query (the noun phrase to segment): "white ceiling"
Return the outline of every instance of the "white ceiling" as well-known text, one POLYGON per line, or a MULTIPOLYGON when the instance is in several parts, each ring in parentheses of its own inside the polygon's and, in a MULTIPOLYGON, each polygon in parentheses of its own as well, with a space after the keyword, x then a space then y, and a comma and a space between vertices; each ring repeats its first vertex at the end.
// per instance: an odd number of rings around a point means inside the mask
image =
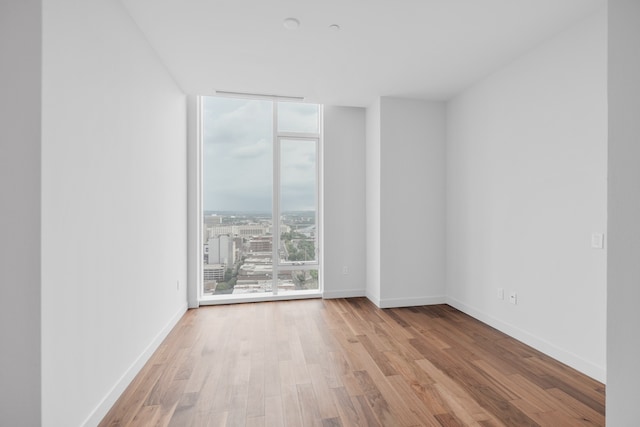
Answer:
POLYGON ((607 0, 246 0, 121 0, 182 88, 189 94, 212 94, 217 90, 300 96, 315 102, 338 105, 367 106, 378 96, 395 96, 436 99, 446 99, 552 36, 604 6, 607 0), (302 23, 296 31, 284 29, 283 19, 294 16, 302 23), (339 23, 341 31, 332 31, 327 27, 339 23))

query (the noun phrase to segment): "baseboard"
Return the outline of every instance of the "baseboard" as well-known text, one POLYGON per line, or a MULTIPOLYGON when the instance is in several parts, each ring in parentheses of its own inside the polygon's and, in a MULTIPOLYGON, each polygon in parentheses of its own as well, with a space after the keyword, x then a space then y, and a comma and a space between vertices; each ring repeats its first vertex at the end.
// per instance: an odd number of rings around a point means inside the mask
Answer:
POLYGON ((451 297, 447 297, 445 302, 449 305, 524 343, 549 356, 581 372, 586 375, 603 383, 606 383, 606 369, 590 362, 569 351, 563 349, 545 340, 517 327, 502 321, 483 312, 467 305, 451 297))
POLYGON ((365 296, 368 299, 375 305, 380 308, 380 300, 369 293, 366 293, 365 296))
POLYGON ((402 307, 417 306, 430 305, 443 304, 447 301, 445 296, 424 296, 422 297, 396 298, 382 299, 381 298, 379 308, 389 308, 402 307))
POLYGON ((362 297, 366 296, 366 289, 347 289, 349 290, 327 291, 325 290, 322 295, 323 299, 349 298, 362 297))
POLYGON ((81 425, 84 427, 97 426, 130 383, 143 367, 162 342, 182 317, 187 309, 186 301, 155 337, 151 342, 137 358, 116 383, 98 405, 81 425))
POLYGON ((443 304, 446 303, 446 296, 429 296, 417 297, 395 298, 379 299, 367 294, 366 297, 379 308, 388 308, 405 307, 429 305, 443 304))

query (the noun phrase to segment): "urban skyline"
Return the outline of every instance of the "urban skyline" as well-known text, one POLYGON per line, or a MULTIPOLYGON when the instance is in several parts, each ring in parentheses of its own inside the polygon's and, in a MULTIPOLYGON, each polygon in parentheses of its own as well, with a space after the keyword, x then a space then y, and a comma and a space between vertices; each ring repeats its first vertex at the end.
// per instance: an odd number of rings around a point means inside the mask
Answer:
MULTIPOLYGON (((279 291, 294 291, 306 289, 319 289, 318 269, 280 269, 278 276, 274 278, 273 225, 270 216, 266 217, 262 214, 253 214, 246 212, 233 212, 233 215, 220 215, 207 210, 203 216, 203 294, 208 295, 257 293, 272 292, 275 284, 279 291)), ((277 263, 317 262, 317 238, 316 217, 313 211, 282 214, 280 235, 278 240, 277 263)))

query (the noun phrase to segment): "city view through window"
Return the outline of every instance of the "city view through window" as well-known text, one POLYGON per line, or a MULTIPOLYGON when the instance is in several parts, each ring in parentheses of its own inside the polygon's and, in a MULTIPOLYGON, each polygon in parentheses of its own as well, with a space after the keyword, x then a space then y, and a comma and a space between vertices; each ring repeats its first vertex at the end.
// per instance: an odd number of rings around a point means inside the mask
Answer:
POLYGON ((281 295, 319 289, 318 204, 318 155, 320 120, 320 106, 312 104, 229 98, 203 97, 201 107, 203 162, 203 221, 202 225, 203 259, 203 296, 254 294, 272 293, 281 295), (280 218, 274 224, 273 218, 280 218))

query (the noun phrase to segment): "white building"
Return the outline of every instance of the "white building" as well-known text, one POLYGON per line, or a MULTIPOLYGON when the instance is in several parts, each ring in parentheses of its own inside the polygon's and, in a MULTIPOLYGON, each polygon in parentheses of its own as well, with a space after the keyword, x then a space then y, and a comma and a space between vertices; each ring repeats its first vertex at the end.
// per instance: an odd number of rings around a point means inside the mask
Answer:
POLYGON ((220 236, 209 238, 207 245, 205 247, 205 254, 208 254, 208 264, 219 264, 232 265, 235 263, 236 245, 235 241, 227 235, 220 235, 220 236))
POLYGON ((205 282, 210 281, 215 281, 220 282, 224 280, 225 265, 219 264, 206 264, 203 269, 203 279, 205 282))

